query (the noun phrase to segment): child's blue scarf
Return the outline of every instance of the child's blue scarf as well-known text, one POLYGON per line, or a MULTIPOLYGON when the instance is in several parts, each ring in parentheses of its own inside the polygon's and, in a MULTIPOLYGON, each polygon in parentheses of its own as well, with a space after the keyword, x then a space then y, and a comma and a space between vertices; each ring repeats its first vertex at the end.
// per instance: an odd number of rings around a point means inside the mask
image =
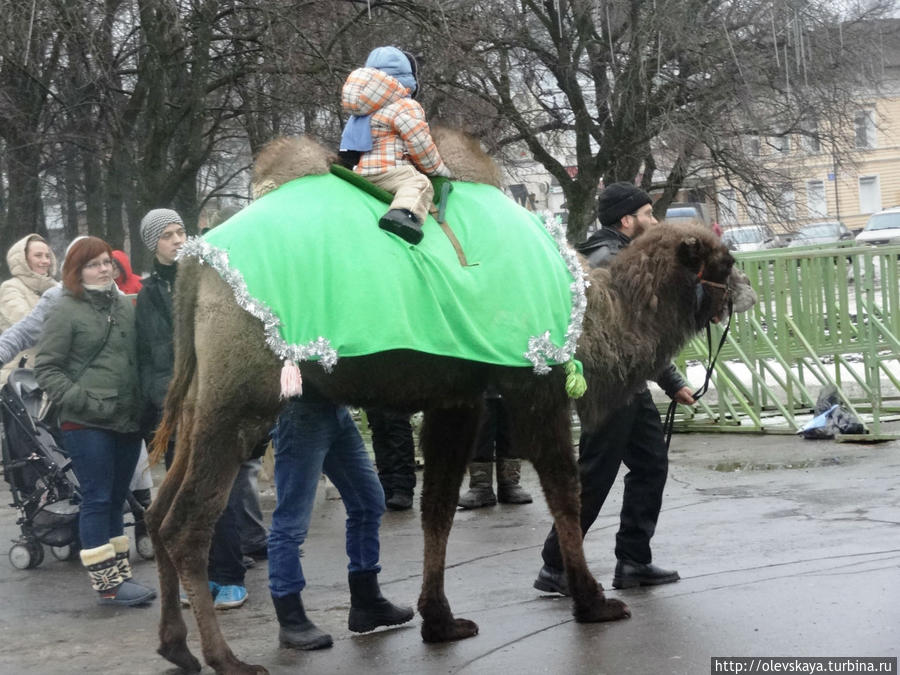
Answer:
POLYGON ((342 133, 340 145, 340 150, 345 150, 365 152, 371 151, 373 146, 372 142, 371 127, 371 115, 359 116, 353 115, 349 119, 342 133))

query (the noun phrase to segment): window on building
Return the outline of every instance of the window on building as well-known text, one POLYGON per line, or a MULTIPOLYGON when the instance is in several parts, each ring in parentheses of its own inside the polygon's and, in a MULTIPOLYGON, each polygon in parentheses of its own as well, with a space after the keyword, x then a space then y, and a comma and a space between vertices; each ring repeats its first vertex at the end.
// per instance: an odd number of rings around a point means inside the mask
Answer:
POLYGON ((858 113, 855 117, 855 144, 857 148, 872 148, 876 147, 875 124, 875 116, 873 110, 866 110, 858 113))
POLYGON ((766 213, 765 204, 760 194, 752 190, 747 196, 747 207, 749 218, 753 224, 761 225, 766 223, 766 213))
POLYGON ((859 176, 859 195, 860 213, 875 213, 882 209, 881 203, 880 184, 879 176, 859 176))
POLYGON ((785 155, 790 154, 790 143, 789 136, 785 134, 786 135, 774 136, 769 137, 768 142, 774 153, 785 155))
POLYGON ((757 157, 760 156, 761 151, 760 148, 760 139, 758 135, 753 135, 746 138, 746 144, 748 155, 757 157))
POLYGON ((808 217, 813 219, 822 218, 828 215, 824 180, 811 180, 806 182, 807 207, 808 217))
POLYGON ((812 154, 816 154, 821 152, 821 143, 819 134, 818 123, 817 119, 808 119, 803 122, 802 127, 803 131, 802 136, 802 146, 805 152, 812 154))
POLYGON ((781 222, 791 222, 796 220, 796 210, 795 193, 793 187, 790 183, 781 185, 781 192, 780 201, 778 205, 778 217, 781 222))
POLYGON ((737 201, 734 189, 726 189, 719 192, 717 199, 718 205, 719 221, 721 225, 732 226, 738 224, 737 209, 737 201))

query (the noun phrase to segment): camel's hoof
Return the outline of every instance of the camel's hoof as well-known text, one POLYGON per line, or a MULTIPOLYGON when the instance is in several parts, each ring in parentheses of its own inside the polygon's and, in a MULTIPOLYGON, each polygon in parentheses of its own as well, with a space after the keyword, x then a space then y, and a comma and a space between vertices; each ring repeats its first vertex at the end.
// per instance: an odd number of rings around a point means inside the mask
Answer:
POLYGON ((179 643, 161 644, 157 651, 157 653, 183 670, 190 672, 199 672, 202 668, 201 664, 192 654, 184 641, 179 643))
POLYGON ((450 624, 444 623, 437 625, 430 625, 423 623, 421 630, 423 641, 427 643, 437 643, 453 641, 464 639, 477 635, 479 630, 478 626, 475 622, 465 619, 456 618, 451 620, 450 624))
POLYGON ((631 611, 625 603, 617 599, 611 598, 606 598, 601 596, 595 603, 587 607, 583 607, 576 606, 573 612, 577 621, 581 623, 587 623, 611 621, 619 620, 631 617, 631 611))
POLYGON ((235 663, 231 663, 226 667, 216 670, 217 675, 267 675, 269 671, 262 666, 247 664, 238 661, 235 663))
POLYGON ((245 663, 236 658, 230 651, 220 660, 208 661, 218 675, 267 675, 268 671, 264 667, 245 663))

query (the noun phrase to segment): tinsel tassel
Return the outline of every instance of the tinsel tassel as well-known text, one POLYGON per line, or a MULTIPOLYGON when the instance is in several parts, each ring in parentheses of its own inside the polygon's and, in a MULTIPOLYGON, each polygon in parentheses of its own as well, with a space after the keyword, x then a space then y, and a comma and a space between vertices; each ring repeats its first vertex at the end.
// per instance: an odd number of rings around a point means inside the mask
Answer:
POLYGON ((586 392, 587 384, 583 374, 583 365, 576 359, 572 358, 565 364, 566 380, 565 386, 567 394, 571 398, 580 398, 586 392))
POLYGON ((280 381, 281 383, 281 390, 280 397, 284 399, 302 395, 302 376, 299 368, 294 361, 285 360, 281 373, 280 381))

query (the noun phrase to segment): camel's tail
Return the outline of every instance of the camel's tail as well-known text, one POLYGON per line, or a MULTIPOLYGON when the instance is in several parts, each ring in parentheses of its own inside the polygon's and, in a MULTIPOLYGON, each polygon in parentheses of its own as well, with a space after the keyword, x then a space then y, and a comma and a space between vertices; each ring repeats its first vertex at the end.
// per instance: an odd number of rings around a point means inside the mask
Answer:
POLYGON ((151 463, 156 463, 164 456, 170 439, 175 432, 190 386, 195 374, 197 361, 194 340, 195 314, 200 274, 202 269, 201 264, 187 260, 180 263, 175 287, 173 320, 174 328, 174 365, 173 376, 169 385, 163 408, 162 420, 154 435, 150 457, 151 463))

